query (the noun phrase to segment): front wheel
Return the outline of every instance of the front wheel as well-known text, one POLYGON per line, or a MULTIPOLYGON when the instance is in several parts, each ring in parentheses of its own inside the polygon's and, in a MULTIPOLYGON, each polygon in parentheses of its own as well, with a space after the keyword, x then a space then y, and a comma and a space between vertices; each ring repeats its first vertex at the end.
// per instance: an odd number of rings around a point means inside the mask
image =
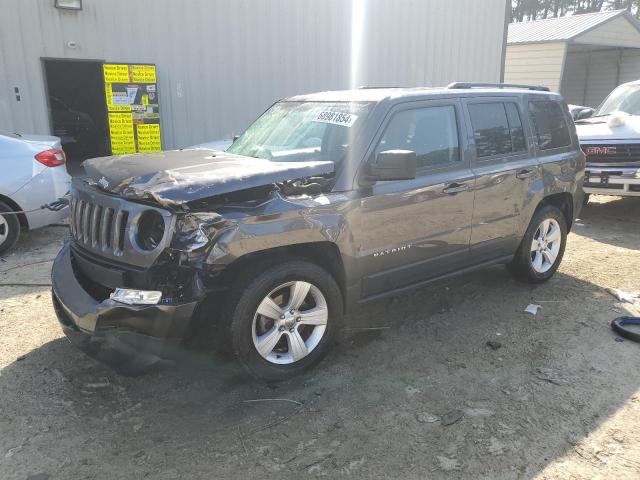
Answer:
POLYGON ((541 283, 550 279, 558 268, 562 259, 566 245, 567 229, 565 217, 557 207, 551 205, 547 205, 538 210, 535 214, 512 261, 509 265, 509 269, 517 279, 530 283, 541 283))
POLYGON ((231 319, 230 334, 233 351, 242 364, 255 376, 270 381, 280 381, 295 375, 317 364, 327 352, 341 323, 343 306, 341 292, 332 276, 318 265, 305 261, 289 261, 262 271, 247 285, 240 279, 231 295, 229 309, 231 319))

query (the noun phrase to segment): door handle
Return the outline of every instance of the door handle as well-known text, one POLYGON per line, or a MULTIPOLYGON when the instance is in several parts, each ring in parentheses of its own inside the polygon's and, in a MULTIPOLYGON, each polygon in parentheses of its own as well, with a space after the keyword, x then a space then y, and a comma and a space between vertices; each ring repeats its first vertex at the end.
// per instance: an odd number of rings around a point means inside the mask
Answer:
POLYGON ((522 169, 516 173, 516 177, 519 179, 525 179, 530 177, 534 175, 535 171, 536 170, 530 169, 522 169))
POLYGON ((470 188, 468 184, 463 184, 453 183, 448 185, 443 189, 443 193, 447 194, 452 195, 466 191, 470 188))

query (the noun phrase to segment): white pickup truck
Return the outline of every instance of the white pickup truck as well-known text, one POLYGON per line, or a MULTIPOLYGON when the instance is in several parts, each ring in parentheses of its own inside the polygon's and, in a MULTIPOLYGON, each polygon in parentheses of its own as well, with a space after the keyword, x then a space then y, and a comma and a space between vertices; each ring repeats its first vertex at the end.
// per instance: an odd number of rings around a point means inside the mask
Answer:
POLYGON ((587 158, 587 162, 584 189, 586 194, 600 194, 630 196, 640 196, 640 80, 618 86, 594 112, 591 117, 575 121, 581 146, 587 158))

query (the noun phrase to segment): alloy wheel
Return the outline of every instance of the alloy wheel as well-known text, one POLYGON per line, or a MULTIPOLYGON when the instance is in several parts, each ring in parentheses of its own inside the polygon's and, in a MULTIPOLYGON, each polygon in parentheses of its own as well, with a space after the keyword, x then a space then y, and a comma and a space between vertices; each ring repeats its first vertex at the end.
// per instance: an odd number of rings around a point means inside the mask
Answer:
POLYGON ((326 299, 320 290, 313 284, 303 281, 294 281, 280 285, 267 294, 259 304, 253 319, 252 330, 253 343, 258 353, 268 362, 276 364, 290 364, 300 361, 308 355, 318 346, 326 331, 328 318, 328 309, 326 299))
POLYGON ((561 247, 562 239, 562 235, 559 223, 554 218, 547 218, 540 223, 534 235, 531 246, 531 265, 536 273, 543 274, 549 271, 554 265, 556 261, 561 247))

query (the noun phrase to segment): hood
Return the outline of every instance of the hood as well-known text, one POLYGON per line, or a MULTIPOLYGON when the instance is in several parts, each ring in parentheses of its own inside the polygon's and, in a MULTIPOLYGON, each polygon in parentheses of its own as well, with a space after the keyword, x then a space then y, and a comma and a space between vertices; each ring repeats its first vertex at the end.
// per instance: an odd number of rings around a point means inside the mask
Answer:
POLYGON ((580 141, 597 140, 640 140, 640 116, 624 114, 623 112, 616 112, 610 115, 585 119, 576 122, 577 133, 580 141))
POLYGON ((82 163, 88 177, 103 190, 134 199, 147 199, 155 201, 161 205, 177 205, 222 194, 308 177, 331 174, 334 170, 334 163, 329 161, 289 162, 277 162, 204 149, 190 149, 154 153, 136 154, 94 158, 82 163))

